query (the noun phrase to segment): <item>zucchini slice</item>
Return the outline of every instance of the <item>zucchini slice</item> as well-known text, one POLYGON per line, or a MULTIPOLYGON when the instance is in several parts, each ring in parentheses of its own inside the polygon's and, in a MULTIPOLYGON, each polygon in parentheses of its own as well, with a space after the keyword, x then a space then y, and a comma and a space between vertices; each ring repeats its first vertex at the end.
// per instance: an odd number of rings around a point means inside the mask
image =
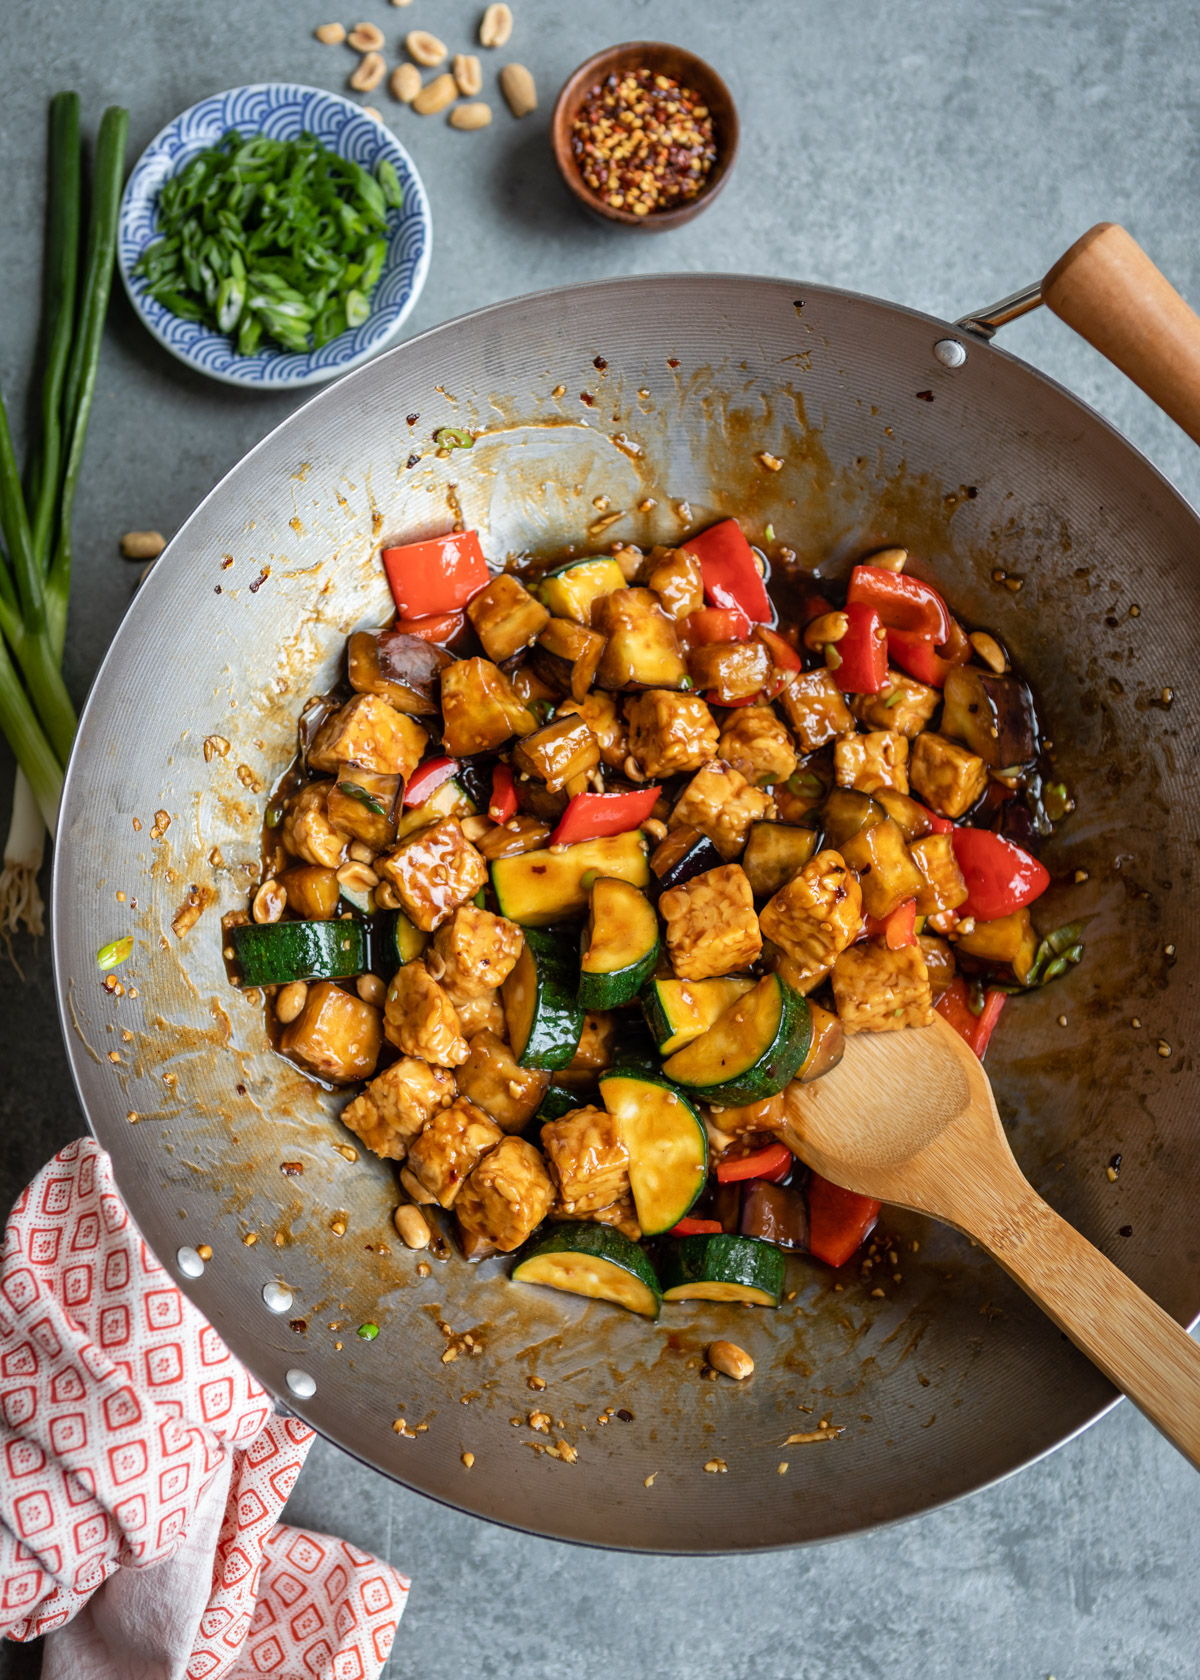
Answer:
POLYGON ((731 1004, 708 1030, 675 1053, 663 1064, 663 1074, 703 1100, 733 1106, 759 1101, 783 1090, 798 1071, 808 1053, 812 1035, 810 1010, 806 1000, 776 972, 763 978, 745 996, 731 1004))
POLYGON ((751 824, 748 838, 741 862, 755 896, 759 898, 771 898, 795 877, 815 854, 820 836, 815 828, 788 825, 775 821, 762 821, 751 824))
POLYGON ((333 980, 356 976, 366 972, 366 940, 363 924, 355 920, 292 921, 238 926, 229 931, 244 985, 249 987, 326 979, 333 980))
POLYGON ((640 999, 646 1022, 660 1056, 669 1056, 707 1031, 727 1008, 755 986, 755 980, 747 976, 731 976, 694 981, 662 977, 651 980, 643 990, 640 999))
POLYGON ((533 1131, 539 1134, 541 1125, 557 1120, 581 1107, 589 1105, 590 1099, 587 1092, 552 1082, 544 1092, 532 1122, 533 1131))
POLYGON ((541 583, 539 592, 544 604, 555 616, 572 620, 584 626, 591 626, 592 603, 600 597, 628 587, 620 567, 614 559, 602 556, 587 558, 570 563, 546 575, 541 583))
POLYGON ((563 1225, 536 1243, 518 1263, 511 1274, 514 1281, 543 1285, 586 1297, 608 1301, 652 1319, 659 1317, 661 1294, 657 1278, 642 1247, 614 1228, 595 1224, 563 1225))
POLYGON ((396 841, 402 840, 408 835, 441 819, 450 816, 460 819, 477 813, 477 806, 457 780, 452 778, 439 786, 423 804, 404 809, 399 816, 396 826, 396 841))
POLYGON ((558 852, 542 850, 494 860, 491 864, 491 881, 502 915, 524 926, 543 927, 581 913, 587 908, 588 890, 583 878, 588 872, 629 882, 633 886, 644 889, 650 878, 646 841, 638 829, 622 834, 581 842, 558 852))
POLYGON ((647 1237, 669 1230, 689 1212, 705 1185, 708 1167, 708 1143, 703 1123, 689 1099, 660 1076, 641 1069, 623 1067, 600 1076, 601 1099, 615 1119, 629 1154, 629 1176, 638 1222, 647 1237))
POLYGON ((714 1234, 678 1239, 671 1244, 662 1260, 661 1273, 664 1301, 707 1300, 777 1307, 782 1294, 786 1272, 785 1256, 774 1244, 749 1236, 714 1234))
POLYGON ((656 911, 642 892, 624 880, 603 876, 596 879, 590 891, 589 916, 582 935, 579 1001, 586 1009, 607 1010, 619 1007, 636 997, 645 979, 655 970, 660 943, 656 911))
POLYGON ((417 928, 404 911, 396 911, 389 914, 384 921, 381 943, 381 959, 388 966, 380 972, 389 974, 420 956, 430 941, 431 935, 417 928))
POLYGON ((548 1070, 566 1068, 575 1058, 583 1030, 585 1011, 576 998, 578 975, 571 942, 560 934, 529 929, 516 964, 502 985, 502 994, 512 1050, 519 1067, 548 1070))

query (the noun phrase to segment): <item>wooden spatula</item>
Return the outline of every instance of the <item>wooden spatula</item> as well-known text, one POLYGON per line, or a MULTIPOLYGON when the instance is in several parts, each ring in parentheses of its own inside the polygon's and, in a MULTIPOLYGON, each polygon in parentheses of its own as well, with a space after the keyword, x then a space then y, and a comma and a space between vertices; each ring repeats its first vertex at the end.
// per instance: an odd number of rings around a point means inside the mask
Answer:
POLYGON ((785 1137, 805 1162, 841 1187, 931 1215, 965 1232, 983 1246, 1086 1355, 1124 1392, 1196 1468, 1200 1468, 1200 1348, 1174 1320, 1038 1196, 1020 1172, 1005 1137, 987 1077, 974 1053, 939 1015, 930 1028, 854 1035, 838 1068, 810 1085, 789 1085, 785 1098, 785 1137))

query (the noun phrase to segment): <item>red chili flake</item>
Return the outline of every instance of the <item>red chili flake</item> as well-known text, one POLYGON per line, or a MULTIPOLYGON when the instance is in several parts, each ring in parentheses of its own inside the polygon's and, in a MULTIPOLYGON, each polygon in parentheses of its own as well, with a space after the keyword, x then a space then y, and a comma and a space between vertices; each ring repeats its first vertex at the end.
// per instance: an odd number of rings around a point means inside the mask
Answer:
POLYGON ((411 427, 417 423, 420 417, 419 414, 414 412, 406 417, 407 424, 411 427))
POLYGON ((298 1176, 302 1175, 304 1170, 302 1162, 296 1161, 285 1161, 280 1163, 280 1170, 286 1176, 298 1176))
POLYGON ((252 594, 256 594, 261 587, 269 578, 271 574, 271 570, 269 566, 265 566, 255 580, 251 582, 249 589, 252 594))
POLYGON ((692 199, 700 192, 716 160, 717 150, 712 115, 698 93, 671 78, 644 67, 608 77, 589 90, 572 125, 571 148, 583 182, 609 206, 642 217, 692 199))

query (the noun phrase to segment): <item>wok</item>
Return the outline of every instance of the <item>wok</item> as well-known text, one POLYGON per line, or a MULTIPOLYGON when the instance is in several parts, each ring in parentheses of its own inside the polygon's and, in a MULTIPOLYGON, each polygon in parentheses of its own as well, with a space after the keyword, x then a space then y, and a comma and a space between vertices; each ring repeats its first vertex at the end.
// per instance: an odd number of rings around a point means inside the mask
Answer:
MULTIPOLYGON (((226 983, 219 920, 256 878, 264 794, 292 757, 299 706, 332 682, 347 632, 389 616, 378 551, 384 539, 478 525, 492 561, 624 538, 649 544, 733 512, 796 551, 795 571, 836 575, 874 546, 905 542, 967 622, 995 629, 1031 677, 1076 811, 1044 854, 1057 882, 1038 914, 1043 927, 1091 914, 1085 961, 1056 985, 1011 1004, 988 1063, 1020 1165, 1040 1192, 1182 1322, 1200 1309, 1198 1082, 1190 1045, 1197 1013, 1195 672, 1200 668, 1200 524, 1187 504, 1124 439, 1067 392, 986 342, 994 323, 1037 301, 1031 292, 957 328, 898 305, 793 281, 680 274, 613 281, 513 300, 423 334, 317 395, 247 455, 195 511, 141 589, 102 667, 81 722, 59 834, 53 901, 56 974, 66 1043, 83 1105, 146 1239, 232 1348, 272 1392, 327 1436, 388 1475, 463 1510, 547 1536, 644 1551, 724 1552, 816 1541, 913 1514, 982 1486, 1058 1446, 1113 1404, 1113 1390, 995 1267, 956 1234, 901 1213, 885 1218, 895 1258, 839 1288, 824 1267, 793 1262, 794 1298, 776 1314, 698 1302, 669 1309, 656 1327, 608 1306, 508 1284, 504 1262, 432 1261, 428 1277, 394 1236, 392 1169, 373 1158, 345 1159, 336 1094, 319 1092, 267 1048, 260 1010, 226 983), (701 1351, 712 1336, 731 1336, 756 1358, 750 1383, 700 1380, 701 1351), (106 991, 95 952, 128 930, 136 950, 106 991), (430 438, 443 423, 481 430, 474 447, 437 458, 430 438), (827 1419, 845 1431, 834 1442, 785 1444, 827 1419), (536 1406, 553 1418, 553 1437, 513 1425, 536 1406), (622 516, 591 539, 599 497, 622 516), (576 1447, 575 1463, 544 1452, 559 1437, 576 1447)), ((1088 330, 1123 329, 1125 365, 1162 395, 1164 313, 1129 308, 1129 278, 1101 247, 1054 279, 1055 305, 1079 320, 1104 286, 1117 288, 1088 330)))

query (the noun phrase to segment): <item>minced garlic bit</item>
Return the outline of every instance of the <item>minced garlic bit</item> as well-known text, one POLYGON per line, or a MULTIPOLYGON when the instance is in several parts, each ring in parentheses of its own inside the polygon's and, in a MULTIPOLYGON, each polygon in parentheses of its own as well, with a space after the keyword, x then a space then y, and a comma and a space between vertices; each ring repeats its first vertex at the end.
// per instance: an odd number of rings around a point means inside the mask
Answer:
POLYGON ((784 1445, 809 1444, 815 1442, 836 1439, 843 1431, 843 1426, 832 1426, 823 1420, 818 1428, 810 1431, 790 1434, 786 1439, 784 1445))
POLYGON ((1133 1028, 1140 1029, 1142 1025, 1141 1019, 1137 1017, 1133 1017, 1130 1023, 1133 1028))
POLYGON ((789 1464, 788 1461, 782 1461, 778 1464, 777 1471, 778 1476, 786 1474, 789 1468, 789 1464))
POLYGON ((527 1380, 527 1385, 531 1390, 540 1391, 546 1389, 546 1380, 536 1375, 531 1375, 527 1380))
POLYGON ((1085 882, 1090 878, 1087 870, 1080 868, 1075 871, 1073 877, 1075 884, 1081 884, 1085 882))
POLYGON ((657 1476, 658 1472, 653 1472, 644 1479, 643 1484, 644 1488, 650 1488, 653 1484, 657 1476))
POLYGON ((549 1414, 536 1410, 530 1412, 528 1419, 529 1427, 539 1432, 549 1433, 552 1420, 549 1414))
POLYGON ((720 1458, 712 1458, 704 1464, 703 1468, 706 1473, 717 1474, 727 1473, 728 1467, 726 1461, 720 1458))
POLYGON ((242 1239, 244 1246, 252 1246, 256 1244, 258 1240, 258 1235, 254 1232, 247 1232, 242 1239))
POLYGON ((464 1451, 461 1456, 461 1461, 464 1466, 468 1470, 472 1468, 475 1462, 475 1457, 473 1453, 469 1451, 464 1451))

